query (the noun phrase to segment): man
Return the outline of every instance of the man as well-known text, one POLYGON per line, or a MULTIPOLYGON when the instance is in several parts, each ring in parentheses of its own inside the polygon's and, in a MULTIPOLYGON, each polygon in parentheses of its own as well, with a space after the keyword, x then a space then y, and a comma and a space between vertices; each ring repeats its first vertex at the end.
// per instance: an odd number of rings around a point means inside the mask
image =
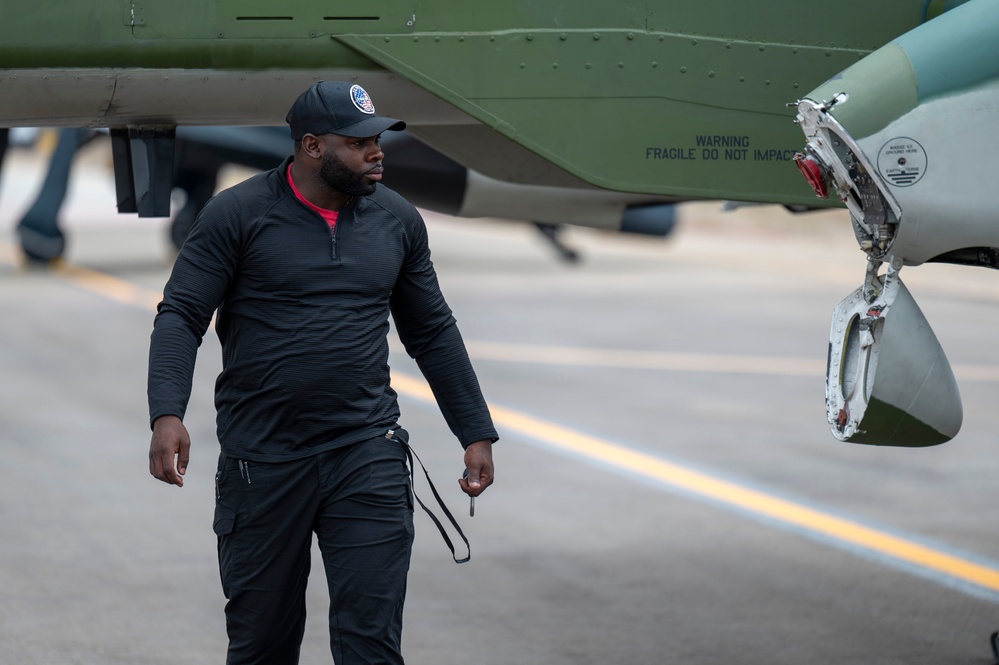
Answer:
POLYGON ((215 310, 224 366, 216 382, 217 431, 221 449, 216 478, 215 521, 229 640, 228 663, 297 663, 305 624, 305 592, 313 531, 317 535, 329 584, 331 649, 336 663, 401 663, 401 621, 413 536, 406 433, 398 424, 399 408, 389 381, 387 333, 390 310, 400 338, 430 383, 447 422, 463 447, 468 477, 459 481, 462 490, 474 498, 493 482, 492 444, 497 438, 456 324, 440 291, 431 261, 424 222, 414 207, 382 184, 381 132, 406 128, 402 121, 376 115, 371 99, 359 85, 320 81, 296 99, 287 116, 295 144, 294 155, 279 166, 220 193, 206 205, 179 254, 158 309, 151 340, 148 392, 152 430, 149 471, 159 480, 182 487, 189 460, 190 438, 182 421, 189 397, 197 349, 215 310))

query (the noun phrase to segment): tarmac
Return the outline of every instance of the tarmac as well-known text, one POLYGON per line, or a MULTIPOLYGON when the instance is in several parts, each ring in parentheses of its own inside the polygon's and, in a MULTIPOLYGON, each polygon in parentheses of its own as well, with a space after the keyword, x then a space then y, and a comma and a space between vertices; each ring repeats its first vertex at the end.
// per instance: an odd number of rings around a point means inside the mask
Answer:
MULTIPOLYGON (((987 638, 999 625, 999 458, 995 433, 999 427, 999 276, 985 270, 934 265, 904 268, 902 277, 926 315, 956 371, 965 409, 963 429, 952 442, 929 449, 878 448, 837 442, 824 421, 823 385, 830 312, 862 280, 865 264, 842 210, 794 216, 773 205, 721 213, 719 202, 682 205, 677 232, 666 240, 571 229, 564 236, 584 256, 580 265, 565 265, 526 224, 426 215, 438 275, 465 338, 502 439, 494 446, 498 480, 477 502, 473 519, 458 485, 462 455, 412 361, 397 350, 392 357, 394 380, 414 446, 471 542, 471 562, 456 566, 433 524, 419 510, 403 642, 410 665, 629 664, 985 665, 993 661, 987 638)), ((41 160, 20 148, 9 152, 0 184, 0 664, 223 663, 225 632, 212 521, 216 444, 211 392, 220 364, 217 338, 210 331, 202 347, 187 423, 195 443, 185 488, 168 487, 149 476, 145 371, 153 312, 172 262, 165 221, 116 215, 107 155, 95 144, 79 162, 61 219, 70 241, 65 263, 46 268, 27 267, 19 257, 13 228, 40 185, 41 160)), ((301 662, 329 663, 326 592, 317 558, 308 597, 309 617, 301 662)), ((418 470, 416 492, 435 504, 418 470)))

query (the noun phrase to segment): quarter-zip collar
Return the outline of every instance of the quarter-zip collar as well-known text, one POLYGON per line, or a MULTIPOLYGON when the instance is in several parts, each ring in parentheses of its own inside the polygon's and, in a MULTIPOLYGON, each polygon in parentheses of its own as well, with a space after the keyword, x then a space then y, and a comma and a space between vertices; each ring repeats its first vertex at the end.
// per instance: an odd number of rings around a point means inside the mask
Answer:
MULTIPOLYGON (((297 199, 309 208, 321 216, 327 223, 332 231, 335 231, 339 211, 322 208, 307 200, 300 192, 296 186, 292 176, 291 161, 289 160, 285 172, 287 181, 297 199)), ((350 197, 344 207, 352 203, 353 197, 350 197)))

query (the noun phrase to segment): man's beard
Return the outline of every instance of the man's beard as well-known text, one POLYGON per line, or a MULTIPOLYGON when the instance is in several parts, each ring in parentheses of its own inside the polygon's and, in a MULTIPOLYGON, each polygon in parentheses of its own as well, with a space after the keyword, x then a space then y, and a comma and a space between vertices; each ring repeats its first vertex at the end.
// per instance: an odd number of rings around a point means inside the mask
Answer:
POLYGON ((327 185, 336 190, 351 196, 367 196, 373 194, 376 188, 376 183, 366 178, 364 174, 359 174, 350 170, 333 152, 329 152, 324 155, 319 174, 321 178, 327 185))

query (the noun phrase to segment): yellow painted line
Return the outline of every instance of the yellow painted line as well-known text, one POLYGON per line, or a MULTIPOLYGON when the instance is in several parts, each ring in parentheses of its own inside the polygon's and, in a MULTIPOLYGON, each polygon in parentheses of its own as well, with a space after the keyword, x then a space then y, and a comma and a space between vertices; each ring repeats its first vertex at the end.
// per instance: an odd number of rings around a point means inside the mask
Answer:
MULTIPOLYGON (((999 570, 964 559, 872 528, 692 470, 631 449, 508 409, 493 406, 491 412, 495 423, 500 430, 539 440, 552 447, 588 458, 618 469, 661 482, 696 495, 738 508, 767 518, 870 551, 999 593, 999 570)), ((435 403, 433 395, 426 383, 408 375, 393 372, 391 386, 401 394, 431 404, 435 403)))
MULTIPOLYGON (((120 303, 154 311, 162 298, 162 294, 136 285, 125 280, 104 273, 79 266, 58 259, 49 262, 49 269, 54 275, 72 283, 79 287, 103 297, 120 303)), ((23 259, 19 248, 0 240, 0 262, 15 267, 22 267, 23 259)))
POLYGON ((21 263, 21 257, 20 250, 13 245, 4 241, 0 241, 0 262, 15 267, 20 267, 21 263))
POLYGON ((54 274, 84 289, 120 303, 155 311, 156 307, 162 298, 162 294, 135 285, 127 281, 100 272, 77 266, 61 261, 54 261, 52 267, 54 274))
MULTIPOLYGON (((999 570, 814 509, 668 462, 632 449, 509 409, 493 406, 490 413, 499 429, 543 442, 552 447, 603 463, 610 467, 655 480, 698 496, 732 506, 778 522, 898 560, 911 565, 995 592, 999 592, 999 570)), ((57 268, 57 274, 84 288, 119 302, 153 311, 161 295, 98 272, 63 264, 57 268)), ((430 404, 437 403, 425 381, 394 370, 391 384, 399 394, 430 404)))
POLYGON ((957 379, 963 381, 988 382, 999 382, 999 367, 992 365, 966 365, 954 364, 952 369, 957 379))
MULTIPOLYGON (((583 367, 601 367, 608 368, 804 377, 823 377, 825 373, 825 360, 787 357, 664 352, 488 342, 465 341, 469 354, 475 360, 583 367)), ((53 263, 58 274, 85 289, 123 303, 154 309, 163 294, 142 289, 126 281, 92 270, 57 261, 53 263)), ((956 378, 963 381, 999 382, 999 365, 952 365, 956 378)), ((14 258, 14 247, 0 241, 0 260, 11 265, 19 265, 14 258)))
POLYGON ((826 363, 822 360, 766 356, 753 356, 621 350, 543 345, 518 344, 495 342, 470 342, 466 343, 470 355, 476 359, 526 363, 634 369, 759 374, 793 376, 824 376, 826 363))
MULTIPOLYGON (((771 356, 757 356, 624 350, 490 342, 466 341, 470 357, 480 360, 566 366, 698 372, 807 377, 825 377, 825 360, 771 356)), ((982 382, 999 382, 999 365, 951 365, 956 377, 960 380, 982 382)))

